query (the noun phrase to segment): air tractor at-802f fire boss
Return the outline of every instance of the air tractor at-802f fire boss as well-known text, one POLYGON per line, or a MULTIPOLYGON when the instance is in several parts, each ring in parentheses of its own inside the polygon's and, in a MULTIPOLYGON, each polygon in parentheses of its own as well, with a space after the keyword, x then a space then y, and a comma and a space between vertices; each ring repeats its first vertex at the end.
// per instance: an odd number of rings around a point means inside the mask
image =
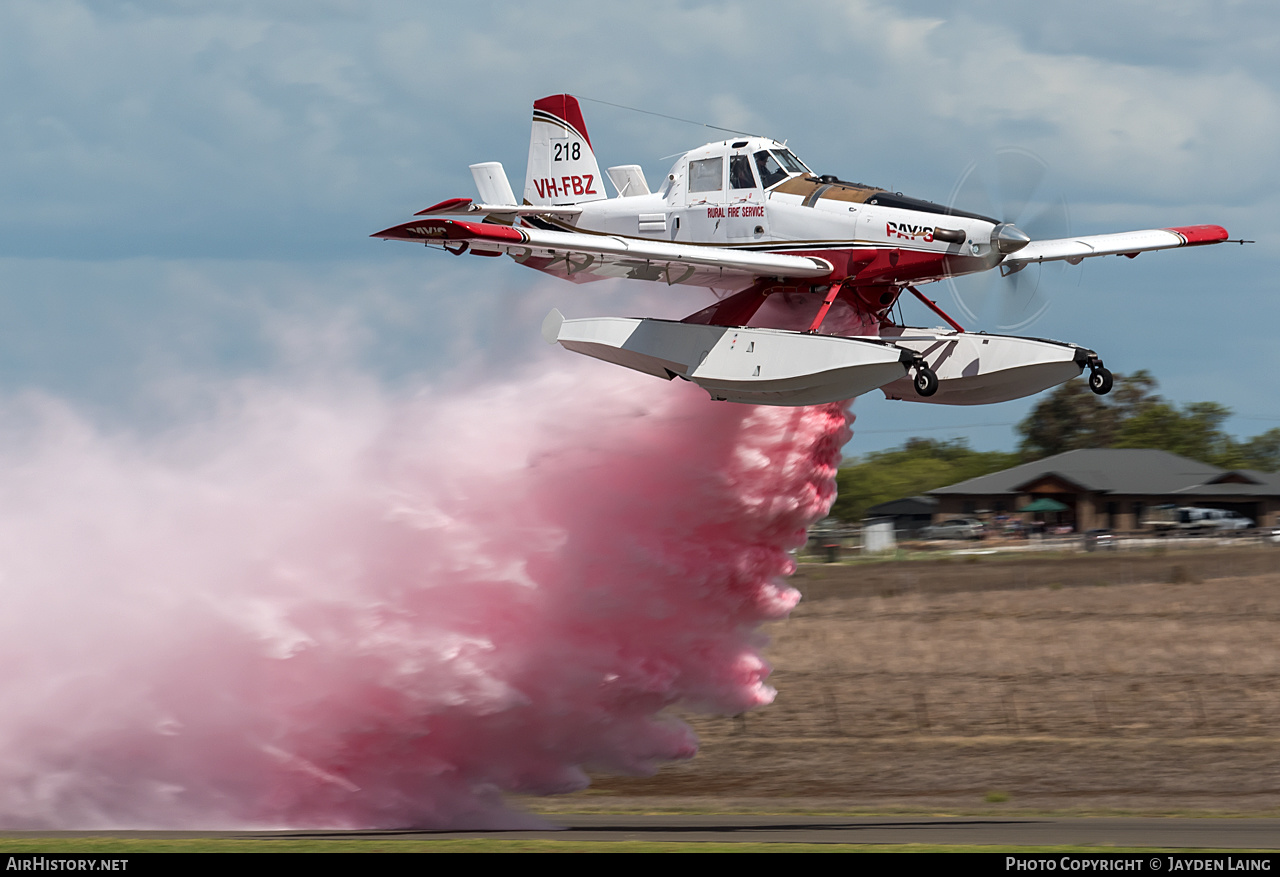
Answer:
POLYGON ((620 317, 566 319, 554 309, 541 326, 547 340, 580 353, 663 378, 693 380, 717 400, 770 405, 807 405, 847 399, 878 388, 891 398, 962 406, 998 402, 1034 394, 1089 371, 1089 387, 1100 395, 1111 390, 1112 377, 1095 351, 1075 344, 965 330, 917 288, 928 282, 995 270, 1008 277, 1032 265, 1223 242, 1229 235, 1220 225, 1203 225, 1035 240, 1010 222, 814 173, 782 143, 754 135, 708 144, 680 156, 655 193, 636 164, 608 168, 607 175, 618 195, 608 198, 577 99, 558 94, 535 102, 524 197, 518 202, 499 162, 471 165, 480 198, 449 199, 418 213, 418 219, 379 232, 373 237, 418 242, 459 254, 508 255, 523 265, 579 283, 609 278, 629 278, 713 289, 719 300, 679 321, 620 317), (891 311, 904 291, 922 301, 946 326, 914 328, 894 322, 891 311))

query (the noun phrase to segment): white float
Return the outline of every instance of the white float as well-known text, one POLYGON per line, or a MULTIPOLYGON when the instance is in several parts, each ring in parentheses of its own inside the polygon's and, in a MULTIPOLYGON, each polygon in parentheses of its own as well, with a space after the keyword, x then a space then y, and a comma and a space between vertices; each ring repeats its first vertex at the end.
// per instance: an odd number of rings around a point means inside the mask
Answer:
POLYGON ((1094 352, 1074 344, 1038 339, 967 332, 887 327, 881 337, 922 356, 938 378, 938 390, 930 397, 917 395, 910 376, 900 378, 880 388, 889 399, 955 405, 975 405, 1007 401, 1035 394, 1080 375, 1094 352))
POLYGON ((698 384, 717 400, 783 406, 819 404, 852 398, 880 387, 888 398, 953 405, 987 404, 1033 395, 1079 375, 1095 353, 1076 345, 1039 339, 926 329, 887 327, 883 336, 842 337, 764 328, 736 328, 653 319, 610 317, 567 319, 553 309, 543 323, 543 337, 572 351, 669 380, 679 376, 698 384), (917 391, 918 364, 928 365, 937 379, 937 391, 925 397, 917 391))
POLYGON ((666 379, 681 377, 698 384, 715 399, 746 403, 785 406, 818 404, 852 398, 904 377, 913 354, 887 341, 806 334, 765 328, 733 328, 662 320, 613 317, 566 319, 555 309, 544 320, 543 335, 550 343, 559 343, 566 349, 666 379))

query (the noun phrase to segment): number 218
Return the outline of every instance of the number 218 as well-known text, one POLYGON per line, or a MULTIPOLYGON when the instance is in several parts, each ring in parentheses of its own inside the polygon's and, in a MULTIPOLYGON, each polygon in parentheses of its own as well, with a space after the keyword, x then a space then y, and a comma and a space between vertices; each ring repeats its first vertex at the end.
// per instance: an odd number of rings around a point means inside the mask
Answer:
POLYGON ((573 160, 580 160, 580 143, 575 142, 571 144, 567 143, 554 143, 554 161, 573 160))

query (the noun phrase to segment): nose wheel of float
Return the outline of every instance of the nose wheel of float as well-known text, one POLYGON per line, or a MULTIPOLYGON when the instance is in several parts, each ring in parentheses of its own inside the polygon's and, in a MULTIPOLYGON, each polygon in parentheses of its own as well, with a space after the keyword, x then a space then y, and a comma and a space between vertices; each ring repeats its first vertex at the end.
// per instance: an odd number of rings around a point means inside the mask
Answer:
POLYGON ((1102 361, 1095 357, 1091 357, 1087 363, 1090 373, 1088 381, 1090 390, 1097 395, 1106 395, 1111 391, 1114 382, 1112 373, 1104 367, 1102 361))

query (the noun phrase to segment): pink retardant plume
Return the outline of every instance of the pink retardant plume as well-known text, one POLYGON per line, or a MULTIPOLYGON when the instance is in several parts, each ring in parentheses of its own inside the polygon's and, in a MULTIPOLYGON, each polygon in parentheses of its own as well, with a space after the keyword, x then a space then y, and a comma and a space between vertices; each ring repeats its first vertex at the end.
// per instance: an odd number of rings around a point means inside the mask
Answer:
POLYGON ((786 616, 799 597, 784 582, 807 525, 827 512, 849 419, 846 407, 760 408, 710 402, 699 389, 584 362, 534 380, 460 394, 389 400, 365 385, 343 395, 241 389, 214 421, 148 440, 102 435, 55 403, 13 403, 2 414, 10 429, 0 450, 0 595, 0 826, 5 828, 248 827, 501 827, 531 823, 503 805, 502 792, 558 793, 587 786, 585 766, 640 774, 696 753, 693 732, 663 711, 674 704, 728 714, 771 702, 759 624, 786 616))

